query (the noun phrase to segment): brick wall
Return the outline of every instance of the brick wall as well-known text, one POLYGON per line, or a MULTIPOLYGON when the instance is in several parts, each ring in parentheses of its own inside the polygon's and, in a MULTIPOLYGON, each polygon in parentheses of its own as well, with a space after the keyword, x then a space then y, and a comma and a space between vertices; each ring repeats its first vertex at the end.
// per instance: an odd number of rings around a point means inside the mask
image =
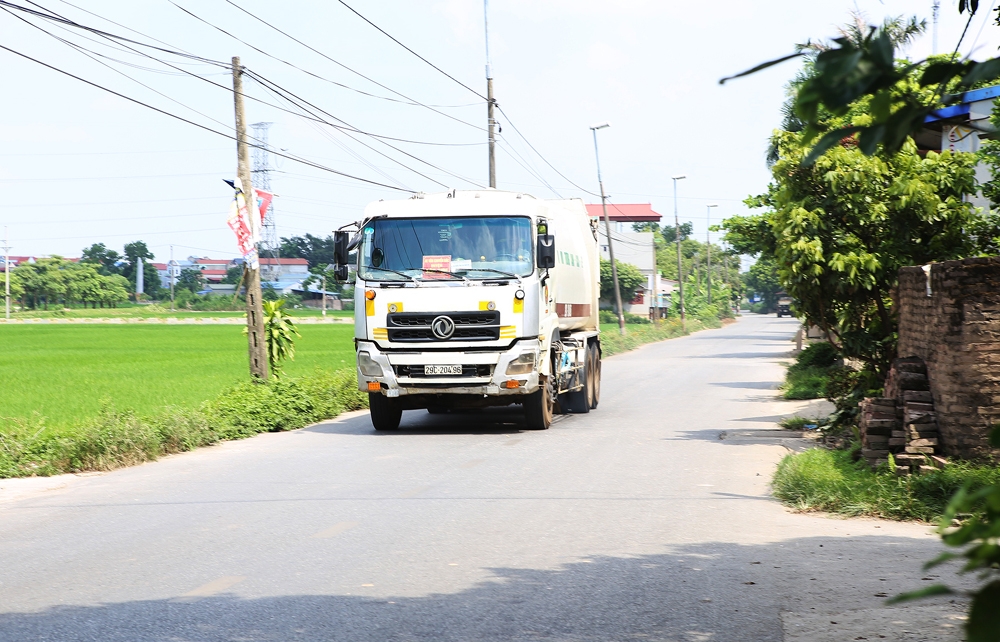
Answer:
POLYGON ((974 459, 990 454, 986 439, 993 423, 1000 424, 1000 257, 988 257, 931 264, 929 297, 927 276, 921 267, 904 267, 899 274, 899 357, 915 356, 924 360, 937 414, 942 449, 945 455, 974 459))

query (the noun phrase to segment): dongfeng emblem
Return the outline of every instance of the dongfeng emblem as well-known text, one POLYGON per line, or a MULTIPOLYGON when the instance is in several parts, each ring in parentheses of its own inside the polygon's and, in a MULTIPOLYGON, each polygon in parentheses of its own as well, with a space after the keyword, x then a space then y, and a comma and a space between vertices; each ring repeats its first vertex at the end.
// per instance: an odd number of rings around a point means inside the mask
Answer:
POLYGON ((447 340, 452 336, 455 330, 455 322, 448 316, 442 315, 435 318, 431 324, 431 331, 436 338, 442 340, 447 340))

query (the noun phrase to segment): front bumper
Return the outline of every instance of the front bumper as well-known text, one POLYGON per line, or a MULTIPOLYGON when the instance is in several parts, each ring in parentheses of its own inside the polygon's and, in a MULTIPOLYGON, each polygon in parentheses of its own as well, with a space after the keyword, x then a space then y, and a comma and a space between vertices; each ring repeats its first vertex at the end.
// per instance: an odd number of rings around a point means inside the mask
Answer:
POLYGON ((539 385, 537 369, 525 374, 506 375, 508 364, 526 351, 538 355, 539 344, 537 339, 518 340, 510 349, 503 351, 480 351, 430 352, 406 351, 401 353, 381 351, 374 342, 357 341, 357 350, 368 352, 372 360, 381 367, 382 376, 364 375, 359 364, 357 371, 359 390, 370 391, 369 384, 376 381, 383 395, 390 397, 417 395, 440 395, 445 394, 487 396, 514 396, 530 394, 538 390, 539 385), (405 371, 414 366, 421 368, 425 365, 453 365, 476 366, 469 371, 477 371, 474 376, 409 376, 397 373, 405 371), (516 388, 507 387, 510 380, 519 382, 516 388))

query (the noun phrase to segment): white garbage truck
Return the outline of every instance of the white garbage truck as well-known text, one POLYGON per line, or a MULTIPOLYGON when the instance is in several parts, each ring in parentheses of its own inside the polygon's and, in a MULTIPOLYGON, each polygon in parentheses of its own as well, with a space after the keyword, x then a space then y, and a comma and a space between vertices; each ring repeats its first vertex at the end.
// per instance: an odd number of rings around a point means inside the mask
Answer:
POLYGON ((368 205, 361 221, 335 233, 336 270, 340 279, 348 275, 348 255, 356 254, 355 337, 359 389, 369 392, 371 420, 376 430, 397 430, 403 409, 426 409, 431 413, 521 404, 528 429, 547 429, 555 413, 586 413, 597 407, 600 394, 601 356, 598 309, 600 272, 596 228, 581 199, 543 200, 521 193, 494 190, 452 191, 435 194, 418 194, 406 200, 382 200, 368 205))

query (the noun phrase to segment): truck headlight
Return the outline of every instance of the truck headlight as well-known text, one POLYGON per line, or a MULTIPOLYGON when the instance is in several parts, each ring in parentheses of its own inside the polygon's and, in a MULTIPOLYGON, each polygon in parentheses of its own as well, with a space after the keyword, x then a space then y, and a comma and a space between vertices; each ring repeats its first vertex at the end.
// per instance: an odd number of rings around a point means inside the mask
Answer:
POLYGON ((506 375, 518 375, 531 373, 535 367, 535 354, 530 352, 525 352, 520 355, 509 363, 506 370, 506 375))
POLYGON ((368 376, 380 377, 384 375, 381 365, 372 359, 369 352, 365 351, 358 352, 357 362, 363 375, 368 376))

